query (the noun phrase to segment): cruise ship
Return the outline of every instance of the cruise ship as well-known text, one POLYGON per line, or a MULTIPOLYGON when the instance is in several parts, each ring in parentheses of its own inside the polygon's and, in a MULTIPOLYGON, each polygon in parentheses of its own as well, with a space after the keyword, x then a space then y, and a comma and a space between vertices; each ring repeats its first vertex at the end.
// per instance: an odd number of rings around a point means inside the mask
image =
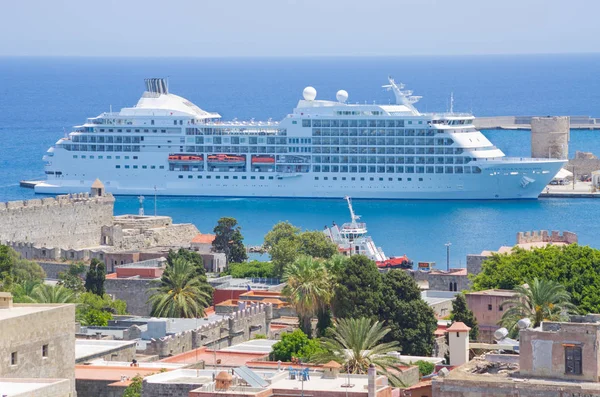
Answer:
POLYGON ((346 90, 338 90, 334 100, 320 100, 314 87, 306 87, 294 110, 279 122, 223 121, 218 113, 203 110, 185 98, 170 93, 164 78, 145 79, 146 90, 135 106, 89 118, 48 150, 44 157, 46 180, 35 185, 36 193, 59 194, 85 191, 98 177, 109 192, 118 195, 151 195, 245 197, 307 197, 322 198, 350 196, 361 199, 535 199, 562 167, 566 160, 553 159, 509 158, 473 126, 474 115, 462 113, 420 113, 414 105, 420 98, 392 79, 383 87, 395 95, 395 104, 350 104, 346 90))

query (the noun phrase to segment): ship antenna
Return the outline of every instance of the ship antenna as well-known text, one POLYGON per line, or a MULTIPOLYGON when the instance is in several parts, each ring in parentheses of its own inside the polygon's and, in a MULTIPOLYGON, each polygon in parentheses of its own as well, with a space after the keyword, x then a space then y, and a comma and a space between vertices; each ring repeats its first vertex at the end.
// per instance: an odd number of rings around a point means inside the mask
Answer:
POLYGON ((453 92, 451 92, 450 101, 450 113, 453 114, 453 102, 454 104, 453 92))

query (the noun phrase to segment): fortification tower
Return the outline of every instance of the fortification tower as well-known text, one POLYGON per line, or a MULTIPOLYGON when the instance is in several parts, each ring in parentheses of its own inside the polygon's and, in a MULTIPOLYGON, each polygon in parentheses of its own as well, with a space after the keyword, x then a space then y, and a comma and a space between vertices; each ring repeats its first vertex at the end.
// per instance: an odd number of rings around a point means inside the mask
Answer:
POLYGON ((104 196, 105 188, 102 182, 98 179, 96 179, 93 183, 91 187, 90 195, 93 197, 100 197, 104 196))
POLYGON ((567 116, 550 116, 548 117, 532 117, 531 122, 531 149, 532 157, 537 158, 553 158, 564 159, 568 158, 568 145, 570 138, 570 118, 567 116))

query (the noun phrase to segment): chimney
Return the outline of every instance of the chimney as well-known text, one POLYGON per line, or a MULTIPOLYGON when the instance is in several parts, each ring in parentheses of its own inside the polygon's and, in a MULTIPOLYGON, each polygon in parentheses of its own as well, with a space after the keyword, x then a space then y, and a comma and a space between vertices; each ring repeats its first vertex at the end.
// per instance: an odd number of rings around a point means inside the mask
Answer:
POLYGON ((368 370, 368 397, 375 397, 376 395, 376 369, 374 365, 370 363, 368 370))
POLYGON ((459 366, 464 364, 469 361, 469 332, 471 328, 461 322, 455 322, 447 329, 449 340, 449 346, 450 366, 459 366))
POLYGON ((0 292, 0 309, 11 309, 13 306, 13 297, 11 293, 7 292, 0 292))
POLYGON ((225 391, 229 390, 232 384, 232 380, 233 378, 231 374, 230 374, 226 371, 222 371, 217 375, 215 379, 216 383, 215 388, 218 391, 225 391))
POLYGON ((323 365, 324 372, 323 374, 323 378, 326 379, 335 379, 338 377, 340 368, 343 366, 333 360, 323 365))

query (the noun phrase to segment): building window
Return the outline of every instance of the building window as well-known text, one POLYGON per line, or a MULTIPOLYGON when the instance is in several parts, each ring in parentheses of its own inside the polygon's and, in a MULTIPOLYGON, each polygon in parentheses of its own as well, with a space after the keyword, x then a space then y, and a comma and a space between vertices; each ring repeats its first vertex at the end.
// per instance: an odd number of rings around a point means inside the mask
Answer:
POLYGON ((48 345, 46 344, 42 346, 42 357, 48 357, 48 345))
POLYGON ((488 304, 488 310, 491 311, 492 309, 492 304, 488 304))
POLYGON ((17 358, 18 360, 17 352, 12 352, 11 355, 11 365, 17 365, 17 358))
POLYGON ((576 375, 582 375, 582 356, 581 347, 577 346, 565 346, 565 374, 576 375))

